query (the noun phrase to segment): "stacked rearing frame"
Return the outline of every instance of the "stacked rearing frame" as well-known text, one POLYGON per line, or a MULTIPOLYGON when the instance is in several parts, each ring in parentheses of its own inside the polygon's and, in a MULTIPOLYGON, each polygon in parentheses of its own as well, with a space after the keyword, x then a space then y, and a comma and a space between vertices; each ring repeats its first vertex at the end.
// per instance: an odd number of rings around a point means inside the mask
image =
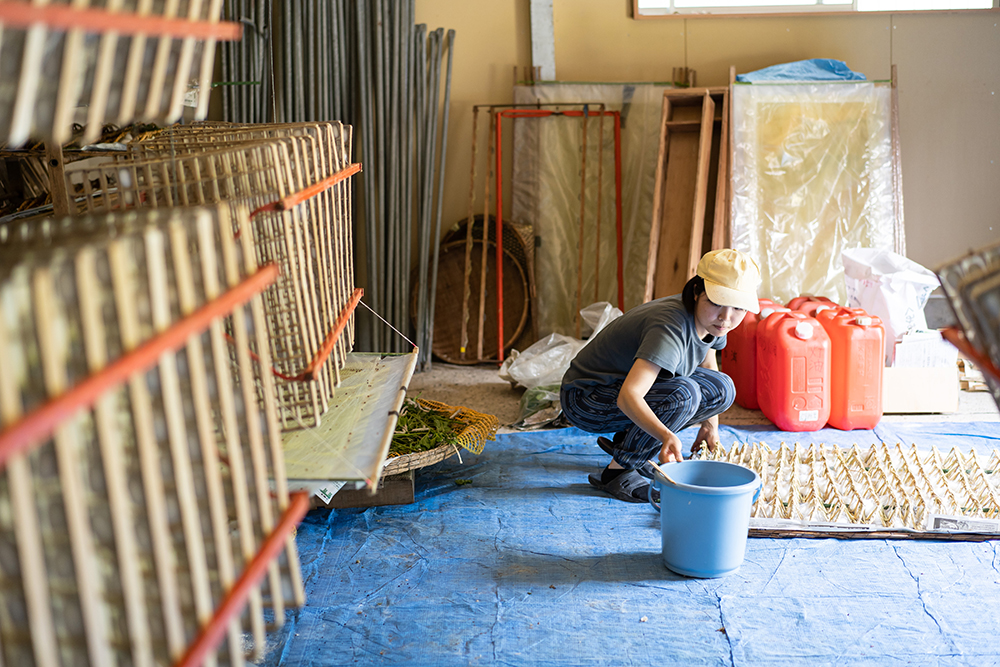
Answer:
POLYGON ((243 632, 251 632, 258 657, 264 642, 264 600, 269 601, 275 623, 283 623, 285 604, 301 605, 304 597, 292 529, 308 508, 304 494, 288 494, 273 389, 265 333, 263 305, 259 293, 277 276, 275 265, 258 267, 249 237, 236 237, 248 223, 246 212, 224 204, 212 209, 151 210, 80 219, 15 230, 0 236, 0 478, 0 665, 244 663, 243 632), (261 366, 251 360, 251 344, 260 352, 261 366), (225 339, 227 332, 235 341, 235 356, 225 339), (238 615, 245 601, 250 613, 238 615))
MULTIPOLYGON (((92 142, 100 135, 102 124, 108 121, 124 125, 138 119, 170 123, 181 118, 191 80, 197 81, 197 93, 210 90, 217 41, 240 39, 241 25, 218 22, 223 1, 155 2, 148 0, 75 0, 71 3, 45 0, 10 0, 0 3, 0 142, 18 147, 30 138, 51 140, 60 145, 69 140, 77 106, 87 107, 85 141, 92 142)), ((201 119, 207 115, 209 94, 198 94, 194 116, 201 119)))
POLYGON ((173 128, 135 142, 127 156, 110 164, 67 168, 67 188, 83 190, 85 204, 92 210, 183 205, 241 200, 254 210, 249 228, 259 263, 273 262, 281 268, 280 278, 264 293, 272 361, 278 381, 279 415, 284 430, 317 426, 339 381, 339 373, 353 344, 353 309, 360 296, 353 284, 353 260, 349 186, 341 180, 358 170, 348 162, 351 149, 350 128, 337 123, 307 123, 284 125, 245 126, 210 124, 173 128))

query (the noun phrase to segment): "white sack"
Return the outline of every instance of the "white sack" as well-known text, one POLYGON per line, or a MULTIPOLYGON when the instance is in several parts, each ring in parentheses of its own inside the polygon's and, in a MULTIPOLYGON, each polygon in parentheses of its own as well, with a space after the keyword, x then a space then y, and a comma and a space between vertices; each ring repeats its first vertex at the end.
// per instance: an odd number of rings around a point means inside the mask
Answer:
POLYGON ((842 251, 848 306, 863 308, 868 314, 879 317, 885 329, 886 365, 892 365, 895 345, 908 332, 927 329, 927 324, 923 309, 931 292, 941 284, 935 274, 919 264, 892 251, 867 248, 855 248, 842 251))

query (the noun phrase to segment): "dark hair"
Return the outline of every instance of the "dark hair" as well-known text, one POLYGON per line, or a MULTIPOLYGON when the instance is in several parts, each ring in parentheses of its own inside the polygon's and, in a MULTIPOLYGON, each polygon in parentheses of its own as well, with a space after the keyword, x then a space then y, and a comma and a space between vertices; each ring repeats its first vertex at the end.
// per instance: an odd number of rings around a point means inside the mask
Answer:
POLYGON ((690 314, 694 314, 696 309, 696 304, 698 296, 705 292, 705 283, 703 278, 696 275, 687 281, 682 292, 682 301, 685 308, 690 314))

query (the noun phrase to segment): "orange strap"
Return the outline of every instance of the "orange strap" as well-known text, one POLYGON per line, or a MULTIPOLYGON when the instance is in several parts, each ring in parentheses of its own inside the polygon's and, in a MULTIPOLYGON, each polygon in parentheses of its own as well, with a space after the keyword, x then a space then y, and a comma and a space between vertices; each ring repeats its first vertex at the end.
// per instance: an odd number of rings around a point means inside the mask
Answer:
POLYGON ((252 218, 259 213, 264 212, 283 211, 288 210, 309 199, 321 193, 340 182, 361 171, 363 166, 359 163, 355 163, 319 182, 300 191, 287 196, 277 201, 266 204, 254 210, 250 216, 252 218))
MULTIPOLYGON (((293 382, 307 382, 316 380, 320 370, 334 348, 363 294, 363 288, 356 288, 348 302, 342 310, 337 320, 327 335, 323 345, 304 371, 295 375, 289 375, 272 367, 272 374, 282 380, 293 382)), ((250 356, 255 361, 260 362, 259 356, 251 351, 250 356)), ((225 339, 235 346, 235 340, 227 334, 225 339)))

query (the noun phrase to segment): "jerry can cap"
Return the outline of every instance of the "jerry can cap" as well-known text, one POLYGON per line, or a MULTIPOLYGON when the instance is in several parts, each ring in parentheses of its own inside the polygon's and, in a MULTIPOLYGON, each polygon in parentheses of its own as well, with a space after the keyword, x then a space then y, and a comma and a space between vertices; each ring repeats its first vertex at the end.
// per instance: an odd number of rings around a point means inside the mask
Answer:
POLYGON ((869 316, 857 316, 855 319, 855 324, 866 327, 872 325, 872 318, 869 316))
POLYGON ((809 322, 801 321, 795 325, 794 332, 795 336, 803 340, 808 340, 812 338, 814 332, 813 327, 809 322))

